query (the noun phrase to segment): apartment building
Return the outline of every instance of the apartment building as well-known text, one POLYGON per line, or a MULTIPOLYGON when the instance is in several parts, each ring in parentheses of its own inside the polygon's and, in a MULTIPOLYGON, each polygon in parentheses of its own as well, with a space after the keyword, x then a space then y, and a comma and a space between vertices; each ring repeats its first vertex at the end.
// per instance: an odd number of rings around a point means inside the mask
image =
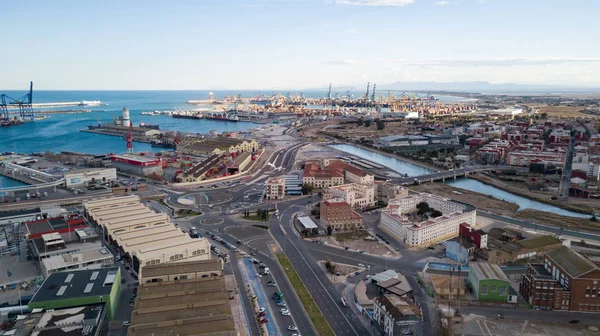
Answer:
POLYGON ((362 227, 362 216, 351 208, 353 207, 342 199, 330 199, 320 203, 320 219, 323 224, 327 225, 331 225, 336 232, 356 231, 362 227))
POLYGON ((460 224, 465 223, 472 225, 476 225, 476 210, 475 210, 464 213, 457 213, 441 216, 436 218, 432 218, 426 221, 415 223, 406 229, 406 235, 405 242, 406 246, 416 248, 428 246, 453 237, 457 236, 459 232, 459 228, 460 224))
POLYGON ((267 180, 266 185, 266 195, 267 199, 272 200, 276 200, 283 199, 285 194, 285 179, 281 177, 274 177, 267 180))
POLYGON ((507 164, 513 166, 528 166, 532 163, 546 163, 555 164, 562 167, 564 164, 566 156, 566 151, 545 151, 541 152, 531 151, 514 151, 507 154, 507 164))
POLYGON ((375 205, 376 201, 375 197, 376 191, 375 184, 365 185, 354 183, 345 184, 337 186, 333 186, 326 189, 324 198, 327 199, 338 198, 342 199, 354 208, 364 208, 375 205))

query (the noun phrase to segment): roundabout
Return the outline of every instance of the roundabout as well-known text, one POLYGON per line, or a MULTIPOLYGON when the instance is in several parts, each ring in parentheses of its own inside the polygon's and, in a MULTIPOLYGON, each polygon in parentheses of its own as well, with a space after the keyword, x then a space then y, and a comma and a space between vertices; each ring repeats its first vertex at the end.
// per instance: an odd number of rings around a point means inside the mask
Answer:
POLYGON ((220 218, 212 217, 214 218, 208 218, 202 219, 199 223, 202 225, 219 225, 223 223, 224 221, 224 219, 220 218))
POLYGON ((178 197, 176 202, 184 206, 194 206, 199 207, 207 205, 213 205, 225 203, 230 201, 234 198, 232 195, 226 192, 220 191, 213 191, 209 192, 200 192, 188 194, 184 196, 178 197))

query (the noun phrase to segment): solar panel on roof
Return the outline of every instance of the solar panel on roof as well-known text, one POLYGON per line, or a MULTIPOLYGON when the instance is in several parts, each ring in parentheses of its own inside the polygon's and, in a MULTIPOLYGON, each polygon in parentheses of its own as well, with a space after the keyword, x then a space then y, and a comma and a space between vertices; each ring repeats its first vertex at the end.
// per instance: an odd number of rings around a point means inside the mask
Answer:
POLYGON ((94 283, 88 283, 85 288, 84 291, 84 293, 90 293, 94 285, 94 283))
POLYGON ((90 279, 90 281, 92 281, 96 280, 99 274, 99 272, 98 271, 94 271, 91 276, 90 279))
POLYGON ((74 274, 71 273, 70 275, 69 273, 64 281, 66 283, 67 283, 71 282, 72 278, 73 280, 74 274))
POLYGON ((62 296, 65 292, 67 288, 67 286, 61 286, 56 295, 58 296, 62 296))

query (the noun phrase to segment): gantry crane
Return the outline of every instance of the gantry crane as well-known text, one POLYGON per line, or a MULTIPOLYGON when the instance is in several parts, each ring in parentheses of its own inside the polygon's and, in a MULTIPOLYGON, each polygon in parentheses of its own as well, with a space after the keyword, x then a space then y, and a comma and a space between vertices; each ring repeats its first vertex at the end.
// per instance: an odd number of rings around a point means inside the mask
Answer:
POLYGON ((13 107, 18 106, 19 110, 18 113, 18 117, 22 120, 28 119, 33 122, 34 116, 32 105, 33 89, 33 82, 30 82, 30 88, 28 93, 21 97, 17 99, 11 97, 5 94, 0 94, 0 117, 5 120, 9 120, 11 116, 11 112, 9 112, 9 107, 13 107))

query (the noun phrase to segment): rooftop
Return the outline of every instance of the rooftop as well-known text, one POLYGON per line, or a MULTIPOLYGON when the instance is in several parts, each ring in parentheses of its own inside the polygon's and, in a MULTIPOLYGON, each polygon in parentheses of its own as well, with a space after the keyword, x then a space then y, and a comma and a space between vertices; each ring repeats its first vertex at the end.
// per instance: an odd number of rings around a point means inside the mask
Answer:
POLYGON ((508 277, 503 272, 498 265, 481 262, 473 262, 469 264, 469 271, 475 272, 476 278, 480 280, 485 279, 493 279, 498 280, 509 281, 508 277))
POLYGON ((318 227, 310 217, 306 216, 301 216, 303 217, 297 217, 297 218, 304 227, 304 228, 309 229, 317 228, 318 227))
POLYGON ((572 277, 574 278, 578 277, 595 269, 598 269, 598 266, 597 266, 589 260, 573 250, 566 246, 562 246, 558 248, 553 250, 546 253, 546 255, 550 258, 572 277))
POLYGON ((106 247, 98 247, 100 248, 89 249, 83 250, 79 252, 68 254, 55 255, 41 260, 42 263, 47 270, 55 270, 60 268, 67 267, 74 265, 106 259, 111 259, 114 257, 106 247))
POLYGON ((153 156, 146 156, 131 154, 114 154, 113 157, 118 158, 135 161, 146 163, 149 163, 157 161, 155 160, 159 160, 161 159, 153 156))
POLYGON ((220 259, 210 259, 212 260, 190 261, 146 266, 144 269, 144 277, 157 277, 178 274, 213 271, 220 271, 224 268, 220 259))
POLYGON ((80 298, 109 295, 113 285, 116 281, 121 281, 115 278, 119 272, 119 267, 113 267, 90 270, 51 273, 39 288, 31 300, 31 303, 80 298))
POLYGON ((557 244, 562 244, 561 240, 557 238, 552 235, 545 235, 541 236, 517 241, 517 244, 524 248, 529 249, 535 249, 540 248, 546 246, 557 244))
POLYGON ((383 272, 376 274, 371 277, 371 280, 375 283, 382 282, 398 277, 398 273, 395 271, 391 269, 390 269, 383 272))
POLYGON ((18 210, 0 212, 0 218, 7 218, 20 216, 29 215, 40 214, 41 212, 40 208, 36 208, 32 209, 18 210))

